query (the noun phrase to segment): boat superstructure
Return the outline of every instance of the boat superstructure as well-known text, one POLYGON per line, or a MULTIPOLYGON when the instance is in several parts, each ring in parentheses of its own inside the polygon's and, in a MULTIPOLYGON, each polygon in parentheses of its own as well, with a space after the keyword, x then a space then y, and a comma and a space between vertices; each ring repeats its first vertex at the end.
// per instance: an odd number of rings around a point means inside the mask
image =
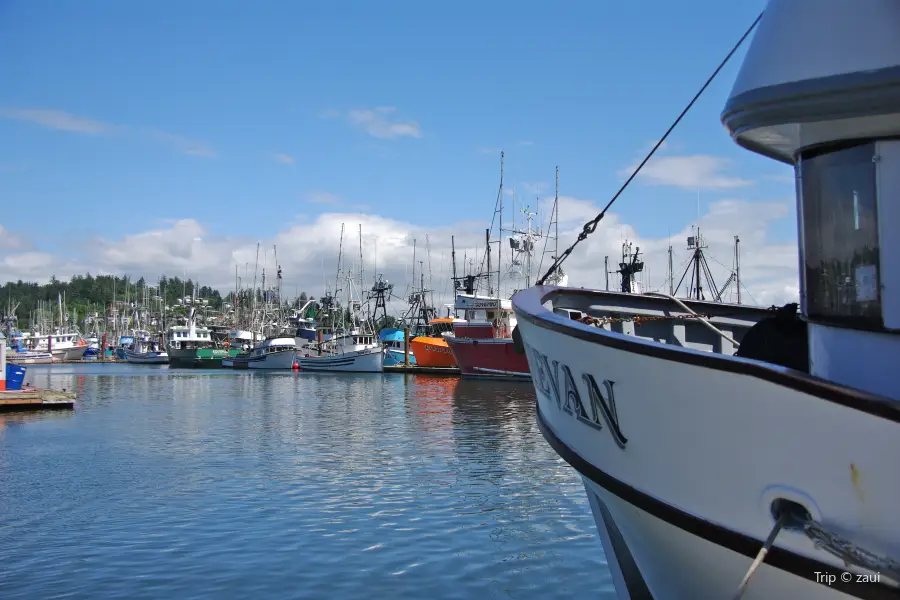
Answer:
MULTIPOLYGON (((514 296, 517 347, 527 355, 537 397, 537 422, 550 445, 581 474, 620 599, 744 598, 765 599, 897 598, 900 594, 900 521, 896 517, 900 478, 892 476, 900 449, 900 239, 888 234, 900 221, 897 197, 900 192, 900 6, 894 1, 770 0, 721 118, 737 144, 793 166, 797 177, 800 263, 800 303, 769 311, 718 302, 678 299, 668 294, 630 294, 537 285, 514 296)), ((603 212, 584 229, 595 230, 603 212)))
POLYGON ((229 350, 223 347, 218 347, 216 343, 212 338, 210 330, 205 327, 197 325, 195 308, 191 306, 188 310, 187 325, 176 325, 169 328, 166 349, 168 354, 170 367, 179 368, 220 368, 222 360, 229 357, 229 350))

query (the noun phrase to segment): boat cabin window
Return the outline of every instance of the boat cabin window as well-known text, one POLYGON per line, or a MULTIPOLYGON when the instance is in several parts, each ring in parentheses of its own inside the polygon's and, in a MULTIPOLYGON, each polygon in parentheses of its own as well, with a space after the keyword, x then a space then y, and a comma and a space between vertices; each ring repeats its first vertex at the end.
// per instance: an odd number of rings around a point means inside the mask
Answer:
POLYGON ((870 142, 851 147, 802 156, 800 163, 802 187, 801 202, 802 265, 805 277, 805 310, 807 317, 851 325, 882 327, 880 288, 879 242, 877 228, 875 143, 870 142))

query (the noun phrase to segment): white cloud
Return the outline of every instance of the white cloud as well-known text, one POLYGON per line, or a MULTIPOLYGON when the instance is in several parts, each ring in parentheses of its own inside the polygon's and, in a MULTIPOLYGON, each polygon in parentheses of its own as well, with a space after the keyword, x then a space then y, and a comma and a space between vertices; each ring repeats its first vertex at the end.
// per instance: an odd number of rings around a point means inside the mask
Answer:
MULTIPOLYGON (((751 185, 751 181, 723 173, 729 165, 729 161, 723 158, 707 155, 686 155, 684 156, 655 156, 641 169, 637 179, 649 185, 673 186, 688 189, 728 189, 751 185)), ((640 162, 636 161, 633 165, 618 172, 624 178, 630 176, 640 162)))
MULTIPOLYGON (((362 224, 364 269, 369 286, 376 271, 395 284, 395 294, 403 298, 411 281, 414 238, 416 242, 416 260, 425 262, 426 284, 432 286, 439 304, 451 299, 451 235, 455 238, 458 273, 463 273, 465 261, 480 264, 483 253, 485 221, 461 222, 431 229, 384 217, 345 204, 339 197, 322 192, 315 196, 321 200, 331 198, 331 211, 286 227, 264 240, 216 235, 195 219, 183 219, 113 239, 96 240, 82 248, 70 248, 57 255, 5 246, 0 249, 0 279, 46 281, 52 274, 64 279, 76 273, 118 273, 152 280, 161 275, 186 275, 227 292, 234 286, 235 264, 241 277, 252 277, 258 241, 269 273, 275 270, 272 249, 275 244, 284 275, 283 288, 289 295, 301 290, 319 297, 325 280, 333 285, 342 222, 345 226, 344 239, 345 260, 357 265, 359 255, 358 226, 362 224)), ((715 201, 700 221, 701 232, 709 246, 707 256, 718 286, 726 281, 732 265, 734 234, 741 238, 741 274, 745 288, 743 299, 767 306, 797 299, 797 251, 795 243, 772 244, 767 237, 770 226, 776 220, 789 217, 792 207, 788 202, 752 203, 739 200, 715 201)), ((573 286, 604 287, 604 256, 608 256, 613 270, 621 255, 621 244, 625 237, 641 250, 646 266, 643 276, 649 289, 665 289, 668 238, 649 238, 611 212, 601 223, 594 234, 582 243, 564 264, 573 286)), ((560 251, 573 242, 585 221, 598 214, 600 207, 591 201, 561 195, 559 209, 560 251)), ((692 233, 689 223, 671 236, 676 274, 679 278, 689 256, 684 239, 692 233)), ((539 242, 535 263, 548 267, 549 255, 542 261, 543 242, 539 242)), ((540 214, 545 221, 553 198, 541 201, 540 214)), ((524 285, 522 280, 506 279, 504 291, 524 285)), ((509 257, 509 244, 505 243, 501 254, 505 264, 509 257)), ((724 299, 734 299, 733 289, 724 299)), ((614 287, 616 274, 609 276, 614 287)))
POLYGON ((30 123, 56 130, 92 135, 126 134, 137 137, 164 143, 183 154, 191 156, 212 157, 216 155, 215 150, 205 142, 158 129, 131 128, 112 124, 54 109, 24 108, 1 108, 0 116, 30 123))
POLYGON ((307 196, 307 201, 316 204, 338 205, 343 201, 340 196, 327 192, 312 192, 307 196))
POLYGON ((519 145, 524 146, 530 146, 534 145, 534 142, 530 140, 524 140, 519 142, 519 145))
POLYGON ((177 151, 188 156, 209 157, 215 157, 217 153, 213 148, 203 141, 193 139, 169 132, 158 130, 151 130, 146 133, 153 139, 169 145, 177 151))
POLYGON ((290 155, 283 153, 277 153, 273 155, 274 160, 283 164, 294 164, 294 158, 290 155))
POLYGON ((26 242, 23 237, 12 232, 0 225, 0 250, 25 250, 29 248, 29 246, 26 242))
POLYGON ((0 110, 0 116, 8 118, 33 123, 51 129, 95 135, 108 133, 114 130, 115 126, 93 119, 74 115, 60 110, 32 108, 5 108, 0 110))
POLYGON ((320 114, 322 119, 346 118, 348 122, 361 129, 371 136, 382 139, 395 139, 403 137, 421 138, 422 134, 420 126, 415 120, 400 120, 392 119, 392 115, 396 112, 397 108, 389 105, 372 109, 362 108, 350 110, 345 114, 333 109, 327 109, 320 114))
POLYGON ((477 153, 484 155, 497 155, 503 150, 498 147, 488 147, 480 147, 476 149, 477 153))
POLYGON ((307 195, 307 201, 312 204, 329 205, 334 211, 339 208, 351 211, 368 211, 371 207, 365 204, 357 204, 347 203, 344 199, 337 195, 327 192, 317 191, 319 192, 313 192, 307 195))

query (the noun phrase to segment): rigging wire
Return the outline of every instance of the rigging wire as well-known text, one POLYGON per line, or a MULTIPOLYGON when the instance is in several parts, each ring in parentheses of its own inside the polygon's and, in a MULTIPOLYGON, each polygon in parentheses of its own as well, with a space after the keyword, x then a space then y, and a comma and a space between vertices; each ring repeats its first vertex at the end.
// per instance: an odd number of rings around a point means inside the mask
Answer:
POLYGON ((663 143, 727 63, 760 21, 763 15, 762 11, 738 41, 671 125, 668 129, 597 216, 585 223, 575 242, 556 259, 545 274, 535 283, 542 286, 545 280, 555 271, 559 268, 564 261, 572 252, 576 246, 594 232, 606 213, 663 143))

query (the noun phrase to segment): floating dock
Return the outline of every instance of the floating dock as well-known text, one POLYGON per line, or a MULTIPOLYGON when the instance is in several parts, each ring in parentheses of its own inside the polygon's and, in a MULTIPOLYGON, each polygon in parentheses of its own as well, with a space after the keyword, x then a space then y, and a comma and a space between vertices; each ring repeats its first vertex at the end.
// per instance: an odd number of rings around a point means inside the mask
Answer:
POLYGON ((0 391, 0 412, 36 410, 69 410, 74 409, 76 394, 71 392, 41 389, 31 387, 19 390, 6 390, 0 391))
POLYGON ((393 366, 383 366, 384 373, 406 373, 432 375, 451 376, 459 376, 460 372, 458 368, 454 367, 449 368, 445 367, 428 367, 413 365, 397 365, 393 366))

